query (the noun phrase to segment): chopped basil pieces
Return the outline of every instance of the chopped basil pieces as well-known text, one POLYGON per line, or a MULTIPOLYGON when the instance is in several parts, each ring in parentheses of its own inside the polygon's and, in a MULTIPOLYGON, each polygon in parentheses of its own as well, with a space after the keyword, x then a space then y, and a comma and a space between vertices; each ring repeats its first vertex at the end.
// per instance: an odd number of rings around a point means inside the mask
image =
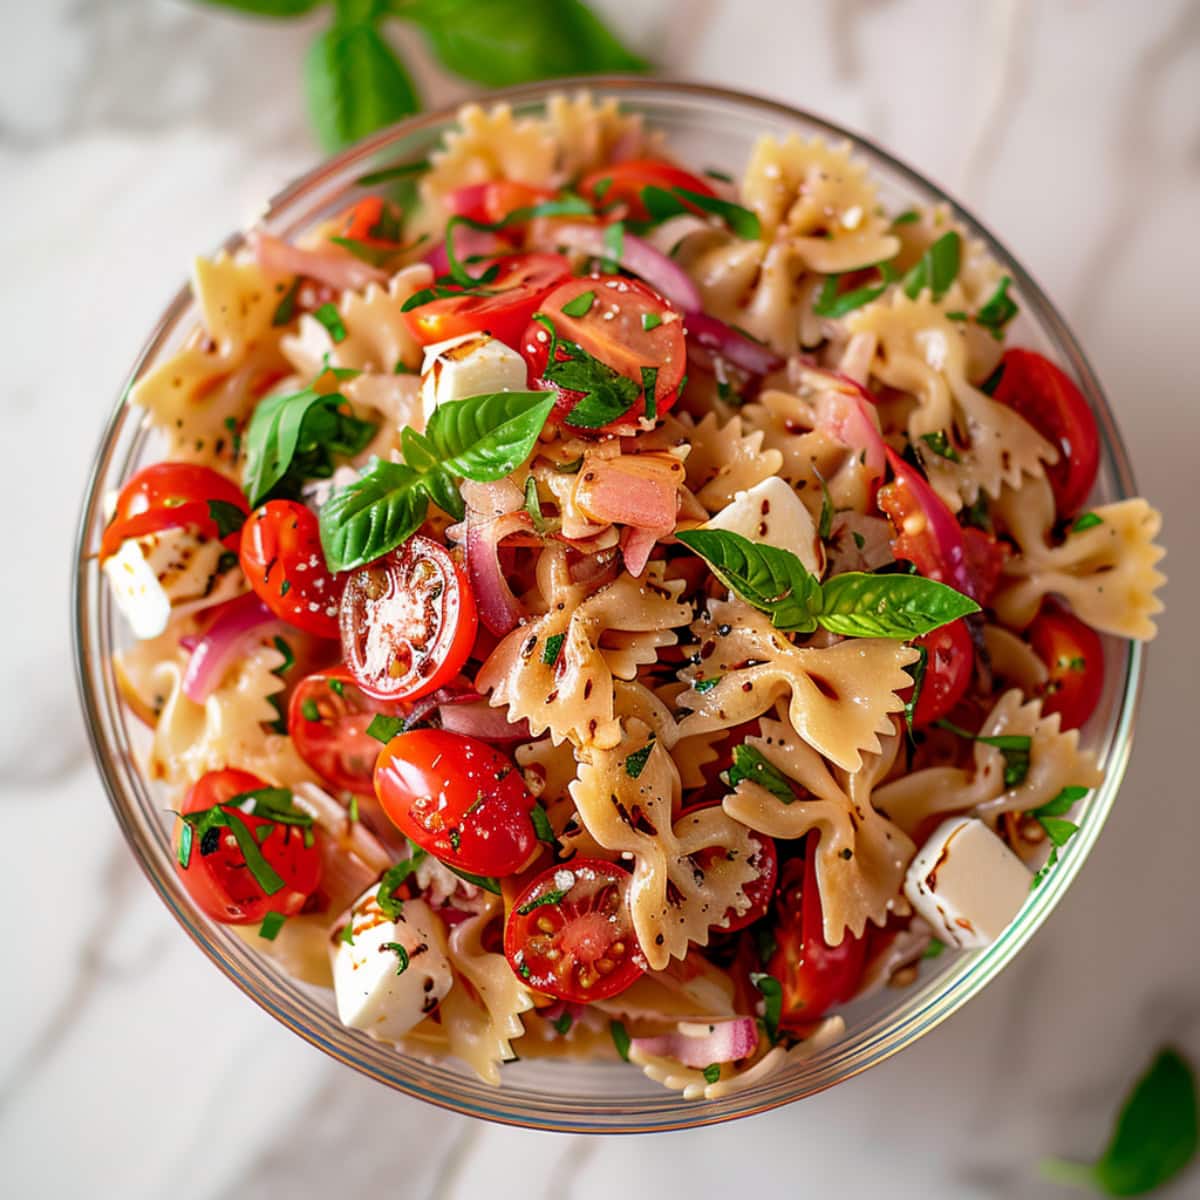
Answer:
POLYGON ((624 763, 626 773, 630 778, 637 779, 642 773, 656 744, 653 734, 647 744, 627 756, 624 763))
POLYGON ((1085 512, 1078 517, 1069 528, 1072 533, 1082 532, 1086 530, 1103 524, 1103 519, 1094 512, 1085 512))
POLYGON ((580 294, 562 306, 562 312, 566 315, 573 317, 583 317, 591 310, 597 296, 593 290, 588 290, 580 294))
POLYGON ((303 700, 301 707, 301 712, 305 719, 310 722, 315 722, 321 720, 321 715, 318 707, 315 701, 310 697, 303 700))
POLYGON ((720 1079, 721 1071, 720 1065, 716 1064, 711 1064, 703 1069, 703 1077, 708 1084, 715 1084, 720 1079))
POLYGON ((649 332, 663 324, 662 318, 657 312, 643 312, 641 319, 642 330, 649 332))
POLYGON ((543 664, 553 666, 557 661, 566 635, 561 633, 548 636, 544 645, 541 657, 543 664))
POLYGON ((910 299, 916 299, 924 288, 930 290, 934 301, 940 300, 957 277, 960 265, 961 239, 957 231, 950 231, 933 243, 918 263, 907 273, 902 282, 903 289, 910 299))
POLYGON ((1012 281, 1010 276, 1004 275, 992 295, 976 314, 975 319, 976 323, 990 330, 997 339, 1001 339, 1004 326, 1018 314, 1019 308, 1007 293, 1012 281))
POLYGON ((324 326, 335 345, 341 342, 347 337, 347 331, 336 306, 331 302, 326 302, 313 312, 313 317, 324 326))
POLYGON ((611 1020, 609 1027, 611 1036, 618 1054, 624 1061, 628 1062, 631 1039, 623 1023, 618 1020, 611 1020))
POLYGON ((768 974, 751 972, 749 977, 751 982, 758 990, 763 998, 764 1013, 761 1022, 764 1031, 771 1043, 777 1042, 779 1022, 782 1014, 782 989, 779 980, 768 974))
POLYGON ((729 787, 734 788, 744 779, 762 787, 786 805, 793 803, 797 797, 786 776, 756 748, 744 744, 734 748, 732 764, 725 777, 729 787))
POLYGON ((932 452, 938 456, 953 462, 960 462, 961 458, 944 431, 938 430, 921 436, 920 440, 927 445, 932 452))
POLYGON ((913 681, 912 691, 904 706, 904 712, 907 729, 911 736, 913 728, 913 721, 923 685, 928 663, 928 648, 923 645, 916 645, 919 656, 916 662, 904 668, 911 677, 913 681))
POLYGON ((420 865, 427 856, 427 851, 414 846, 408 859, 395 864, 384 873, 375 897, 376 902, 384 913, 390 920, 395 921, 402 911, 403 901, 395 896, 396 891, 420 865))
POLYGON ((1030 735, 978 735, 965 730, 943 718, 934 723, 938 726, 960 737, 994 747, 1001 751, 1004 762, 1004 785, 1009 788, 1019 786, 1028 774, 1032 739, 1030 735))
POLYGON ((259 929, 259 936, 270 941, 274 940, 286 922, 286 916, 280 913, 271 911, 264 916, 259 929))
POLYGON ((410 962, 408 951, 402 944, 394 942, 381 943, 380 950, 391 950, 397 955, 398 963, 395 973, 397 975, 401 975, 408 969, 410 962))
POLYGON ((562 901, 566 894, 566 890, 552 889, 516 908, 516 912, 520 915, 526 915, 541 907, 557 904, 562 901))
POLYGON ((377 714, 373 717, 366 730, 367 734, 384 744, 388 743, 392 738, 404 731, 405 723, 403 718, 377 714))

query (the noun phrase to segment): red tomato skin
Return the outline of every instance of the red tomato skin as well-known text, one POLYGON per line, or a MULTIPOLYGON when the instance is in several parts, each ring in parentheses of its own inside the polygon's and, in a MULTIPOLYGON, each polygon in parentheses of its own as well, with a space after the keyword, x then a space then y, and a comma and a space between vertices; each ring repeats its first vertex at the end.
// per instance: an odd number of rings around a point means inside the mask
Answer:
POLYGON ((1047 604, 1029 627, 1027 636, 1032 648, 1049 670, 1049 679, 1043 690, 1043 714, 1060 713, 1060 727, 1064 730, 1081 728, 1095 711, 1103 689, 1104 675, 1104 659, 1101 639, 1095 631, 1072 615, 1047 604))
MULTIPOLYGON (((160 462, 144 467, 128 480, 121 490, 113 516, 102 538, 100 554, 101 561, 117 552, 127 539, 186 525, 196 525, 203 537, 218 538, 219 529, 209 510, 208 501, 220 501, 234 506, 246 515, 250 508, 243 494, 235 484, 213 469, 194 463, 160 462)), ((225 544, 236 550, 240 535, 236 531, 223 539, 225 544)))
MULTIPOLYGON (((255 924, 271 911, 290 916, 298 912, 319 886, 321 878, 321 858, 316 840, 306 848, 302 831, 278 825, 259 845, 265 859, 285 881, 285 888, 268 897, 254 879, 228 828, 216 831, 220 841, 215 851, 204 856, 199 838, 194 838, 187 868, 181 866, 176 855, 176 868, 194 902, 209 918, 225 924, 255 924)), ((204 811, 237 795, 269 786, 250 772, 228 768, 204 774, 190 789, 181 808, 184 813, 204 811)), ((270 822, 253 814, 239 814, 252 833, 270 822)), ((183 822, 177 822, 174 843, 177 851, 183 822)))
POLYGON ((500 180, 476 185, 468 185, 454 190, 445 198, 450 213, 482 223, 495 224, 502 221, 515 211, 553 199, 555 194, 552 190, 509 180, 500 180))
POLYGON ((572 1003, 587 1003, 612 997, 625 990, 645 972, 645 961, 632 926, 627 900, 630 873, 617 864, 581 856, 544 869, 515 897, 505 925, 503 950, 511 968, 524 983, 538 991, 572 1003), (556 936, 561 936, 563 954, 588 965, 604 957, 615 966, 605 973, 595 972, 593 981, 585 988, 575 974, 565 979, 546 968, 546 961, 536 954, 533 942, 543 932, 542 920, 561 925, 556 936), (596 911, 592 903, 597 893, 596 884, 617 884, 621 897, 614 913, 606 916, 596 911), (535 906, 530 903, 551 891, 558 891, 564 870, 576 880, 563 898, 550 906, 535 906))
MULTIPOLYGON (((501 293, 487 296, 455 295, 432 300, 402 314, 411 334, 424 346, 470 333, 487 333, 514 349, 518 349, 523 332, 544 298, 564 279, 570 275, 570 262, 559 254, 531 253, 510 255, 494 260, 500 267, 500 275, 486 287, 501 293)), ((473 274, 492 264, 484 263, 469 267, 473 274)))
MULTIPOLYGON (((642 282, 622 276, 594 275, 567 280, 543 299, 540 314, 550 318, 560 338, 578 343, 589 353, 641 387, 643 366, 658 368, 655 390, 656 416, 661 417, 675 405, 686 368, 686 344, 683 321, 667 301, 642 282), (561 307, 589 290, 597 296, 590 313, 578 318, 564 314, 561 307), (606 296, 616 292, 615 304, 626 319, 605 320, 606 296), (662 318, 662 323, 649 332, 640 327, 642 313, 652 313, 662 318)), ((611 424, 598 429, 570 426, 566 417, 583 396, 580 392, 564 389, 542 378, 549 359, 549 333, 539 322, 530 322, 517 346, 525 358, 534 388, 558 392, 559 397, 549 419, 551 423, 567 423, 573 433, 583 436, 600 436, 633 428, 645 411, 643 399, 636 400, 630 410, 611 424)), ((560 350, 559 361, 567 356, 560 350)))
POLYGON ((401 832, 446 864, 474 874, 501 877, 519 872, 539 849, 530 813, 536 804, 511 760, 493 747, 468 736, 435 729, 418 729, 395 736, 382 748, 375 771, 375 790, 386 815, 401 832))
POLYGON ((777 948, 766 967, 769 973, 781 982, 782 990, 781 1027, 801 1028, 820 1017, 834 1006, 851 998, 859 985, 866 962, 867 937, 853 937, 847 930, 838 946, 830 946, 824 939, 823 920, 815 869, 817 834, 808 837, 801 884, 796 881, 799 864, 794 860, 785 868, 777 904, 779 919, 776 931, 777 948))
POLYGON ((303 504, 287 500, 272 500, 256 509, 243 527, 239 558, 248 582, 265 605, 279 618, 305 631, 324 638, 338 638, 338 611, 342 582, 327 571, 320 539, 317 517, 303 504))
POLYGON ((438 542, 416 534, 401 547, 373 563, 350 572, 342 594, 339 621, 344 659, 353 678, 366 695, 380 701, 410 701, 432 693, 455 677, 471 653, 478 629, 478 612, 471 586, 464 570, 438 542), (379 648, 369 640, 376 625, 386 625, 390 612, 408 617, 410 626, 417 606, 414 600, 412 579, 419 569, 425 585, 437 586, 437 598, 417 598, 427 626, 422 631, 389 626, 390 645, 417 631, 428 634, 428 623, 433 622, 432 645, 418 666, 414 659, 406 674, 392 675, 388 664, 376 662, 372 656, 379 648))
MULTIPOLYGON (((975 654, 974 645, 964 619, 958 619, 914 640, 914 645, 925 647, 927 658, 921 691, 914 711, 912 723, 914 729, 925 728, 950 713, 966 693, 973 673, 975 654)), ((897 694, 907 704, 913 691, 910 687, 897 694)))
POLYGON ((289 733, 301 758, 334 789, 351 791, 359 795, 374 796, 374 770, 381 744, 365 731, 375 715, 404 716, 407 705, 379 701, 361 691, 346 667, 340 666, 308 674, 296 687, 289 702, 287 721, 289 733), (320 716, 314 722, 304 711, 314 704, 320 716))
POLYGON ((702 179, 668 162, 656 159, 637 159, 611 165, 595 170, 581 181, 579 193, 597 206, 625 205, 628 216, 644 221, 649 216, 641 197, 642 188, 652 186, 667 190, 680 188, 712 198, 716 195, 709 184, 702 179), (597 187, 607 179, 607 186, 597 195, 597 187))
POLYGON ((1059 516, 1073 516, 1084 504, 1096 480, 1100 458, 1100 443, 1096 423, 1086 400, 1072 379, 1058 366, 1038 353, 1026 349, 1014 348, 1005 351, 1001 361, 1003 370, 994 394, 996 400, 1012 408, 1059 450, 1060 461, 1045 468, 1053 491, 1059 516))
MULTIPOLYGON (((740 931, 767 915, 775 892, 778 875, 778 856, 774 840, 766 835, 757 832, 753 835, 759 846, 759 850, 752 860, 758 864, 759 875, 743 888, 751 904, 740 916, 732 905, 725 912, 723 922, 714 923, 711 928, 720 932, 731 933, 740 931)), ((719 806, 720 800, 714 800, 692 804, 682 810, 675 819, 677 823, 689 814, 719 806)))

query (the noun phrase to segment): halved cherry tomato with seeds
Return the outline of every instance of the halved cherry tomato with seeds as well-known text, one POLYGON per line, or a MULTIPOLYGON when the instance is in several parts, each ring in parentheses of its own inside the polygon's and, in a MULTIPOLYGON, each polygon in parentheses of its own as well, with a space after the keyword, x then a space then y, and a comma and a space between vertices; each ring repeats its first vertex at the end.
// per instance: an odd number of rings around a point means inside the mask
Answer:
POLYGON ((1048 604, 1030 626, 1027 636, 1032 648, 1049 670, 1049 678, 1043 689, 1043 714, 1059 713, 1062 730, 1080 728, 1094 712, 1103 689, 1104 663, 1102 643, 1096 632, 1072 615, 1048 604))
MULTIPOLYGON (((211 919, 230 924, 259 923, 269 911, 288 916, 298 913, 317 888, 321 878, 321 855, 315 839, 321 835, 310 832, 306 841, 305 831, 297 826, 280 824, 251 813, 236 812, 228 819, 242 822, 249 830, 269 866, 283 880, 283 886, 268 896, 250 869, 231 828, 215 827, 194 839, 184 867, 177 856, 184 823, 178 821, 174 837, 176 866, 193 900, 211 919)), ((240 769, 223 769, 206 773, 190 789, 181 808, 183 813, 201 812, 229 802, 241 794, 268 787, 262 779, 240 769)))
POLYGON ((1059 462, 1045 467, 1060 517, 1073 515, 1085 502, 1098 474, 1100 450, 1097 426, 1086 400, 1074 382, 1062 369, 1038 353, 1025 349, 1016 348, 1005 351, 1000 364, 1002 372, 994 393, 995 399, 1013 409, 1059 450, 1059 462))
MULTIPOLYGON (((767 914, 774 896, 778 873, 778 857, 774 839, 756 831, 753 836, 759 847, 751 859, 759 874, 744 887, 744 892, 750 902, 749 906, 740 916, 732 905, 727 909, 722 920, 713 924, 712 928, 722 932, 734 932, 742 930, 767 914)), ((722 853, 714 846, 692 856, 704 871, 722 853)), ((693 804, 682 810, 676 819, 676 823, 692 813, 719 806, 719 800, 693 804)))
MULTIPOLYGON (((914 640, 914 645, 926 649, 926 664, 912 721, 913 729, 925 728, 946 715, 959 703, 969 686, 974 666, 975 650, 965 619, 958 619, 914 640)), ((909 687, 898 693, 898 698, 908 703, 914 689, 909 687)))
MULTIPOLYGON (((250 511, 245 496, 236 485, 213 469, 198 464, 178 462, 159 462, 143 468, 128 480, 120 492, 113 516, 103 535, 100 554, 101 561, 117 552, 125 540, 193 524, 205 538, 218 538, 221 531, 209 502, 230 506, 245 516, 250 511)), ((235 530, 221 539, 235 551, 241 535, 235 530)))
POLYGON ((349 790, 362 795, 374 796, 374 771, 380 748, 379 740, 365 732, 376 715, 403 716, 407 705, 380 701, 363 693, 345 666, 307 675, 292 692, 288 710, 288 731, 301 758, 333 788, 349 790))
POLYGON ((474 874, 503 877, 521 870, 539 849, 531 815, 535 802, 514 764, 505 755, 478 739, 438 729, 416 729, 393 737, 380 752, 374 775, 376 793, 387 817, 404 834, 446 864, 474 874))
POLYGON ((338 618, 341 582, 328 571, 320 541, 317 517, 303 504, 287 500, 272 500, 257 508, 242 528, 240 563, 251 587, 273 613, 298 628, 322 637, 338 637, 338 618))
POLYGON ((715 197, 713 189, 702 179, 670 163, 655 159, 637 159, 609 165, 592 172, 580 182, 580 194, 597 206, 606 207, 618 205, 626 206, 628 215, 641 221, 649 216, 642 198, 642 190, 650 185, 668 191, 679 188, 709 197, 715 197))
POLYGON ((808 834, 805 861, 792 860, 784 867, 777 904, 778 922, 775 928, 777 948, 767 964, 767 971, 780 982, 782 990, 781 1026, 798 1030, 819 1018, 832 1007, 851 998, 859 985, 866 963, 867 937, 853 937, 847 930, 837 947, 825 941, 822 910, 815 866, 818 834, 808 834))
POLYGON ((415 534, 400 548, 350 574, 341 598, 340 625, 344 659, 353 677, 367 695, 386 701, 415 699, 435 691, 458 673, 472 650, 478 624, 476 602, 465 572, 441 545, 427 537, 415 534))
MULTIPOLYGON (((584 351, 642 388, 644 368, 657 370, 654 388, 656 415, 660 417, 675 404, 686 367, 686 347, 683 319, 668 302, 642 282, 622 276, 595 275, 570 279, 545 297, 539 309, 551 321, 559 338, 579 345, 584 351), (576 311, 585 303, 587 311, 576 311)), ((540 322, 530 322, 519 347, 528 364, 535 387, 558 392, 559 398, 549 420, 570 423, 569 414, 584 395, 542 379, 549 360, 550 334, 540 322)), ((644 396, 639 395, 627 413, 602 429, 588 431, 602 433, 633 426, 645 413, 644 396)), ((562 361, 569 356, 561 347, 556 360, 562 361)))
MULTIPOLYGON (((467 293, 435 299, 403 313, 404 320, 415 338, 424 346, 470 333, 488 333, 513 348, 519 348, 523 331, 542 301, 570 272, 570 264, 562 255, 532 253, 510 255, 494 260, 500 271, 494 280, 480 286, 480 294, 467 293)), ((483 263, 470 266, 472 274, 483 274, 490 264, 483 263)))
POLYGON ((543 871, 518 897, 505 926, 504 951, 512 969, 530 988, 569 1002, 584 1003, 611 997, 627 989, 647 968, 634 932, 627 898, 632 876, 617 864, 590 858, 578 858, 543 871))

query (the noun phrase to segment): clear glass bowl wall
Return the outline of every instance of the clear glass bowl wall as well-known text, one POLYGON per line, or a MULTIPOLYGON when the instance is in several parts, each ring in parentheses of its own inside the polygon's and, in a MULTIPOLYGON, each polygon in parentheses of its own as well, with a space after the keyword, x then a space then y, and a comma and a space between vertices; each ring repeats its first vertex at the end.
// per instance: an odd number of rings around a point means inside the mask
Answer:
MULTIPOLYGON (((1000 972, 1052 911, 1091 850, 1115 797, 1128 753, 1142 661, 1141 646, 1107 639, 1105 693, 1085 736, 1106 769, 1106 782, 1088 799, 1081 832, 1005 934, 986 950, 924 962, 918 984, 905 990, 884 989, 848 1008, 846 1038, 806 1063, 719 1102, 687 1102, 621 1063, 516 1062, 503 1069, 503 1086, 495 1090, 452 1062, 431 1063, 396 1051, 338 1023, 330 993, 294 982, 231 933, 194 910, 173 868, 167 796, 138 769, 147 733, 120 703, 110 657, 127 636, 102 585, 95 556, 104 522, 103 496, 157 454, 139 414, 118 402, 99 449, 88 487, 76 551, 74 613, 78 681, 97 763, 120 826, 151 883, 192 939, 239 988, 301 1037, 353 1068, 411 1096, 476 1116, 535 1128, 603 1132, 666 1130, 734 1119, 799 1099, 847 1079, 912 1043, 965 1003, 1000 972)), ((496 95, 524 113, 538 110, 552 91, 584 86, 611 95, 666 135, 670 151, 685 164, 739 172, 758 134, 846 137, 846 132, 810 114, 749 96, 708 87, 616 79, 518 89, 496 95)), ((382 166, 425 158, 455 118, 448 109, 397 126, 332 159, 278 194, 263 213, 266 229, 291 238, 363 193, 355 179, 382 166)), ((1099 385, 1065 324, 1036 284, 999 243, 956 204, 955 213, 1010 271, 1023 310, 1009 340, 1047 353, 1074 375, 1093 407, 1104 442, 1097 496, 1108 501, 1134 493, 1128 460, 1099 385)), ((857 153, 869 162, 891 211, 948 199, 938 188, 882 151, 856 138, 857 153)), ((164 314, 126 383, 178 348, 198 319, 186 285, 164 314)), ((224 243, 231 250, 242 241, 239 233, 224 243)))

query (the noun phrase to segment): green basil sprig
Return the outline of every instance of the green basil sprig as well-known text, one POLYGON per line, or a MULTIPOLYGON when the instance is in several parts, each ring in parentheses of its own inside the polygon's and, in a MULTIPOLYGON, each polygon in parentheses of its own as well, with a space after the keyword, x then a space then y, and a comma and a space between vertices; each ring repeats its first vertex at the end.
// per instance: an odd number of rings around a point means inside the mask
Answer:
POLYGON ((921 259, 905 276, 902 282, 903 290, 910 299, 916 299, 922 290, 929 288, 934 300, 940 300, 958 275, 961 255, 961 236, 955 231, 949 231, 930 246, 921 259))
POLYGON ((1195 1075, 1189 1063, 1174 1049, 1161 1050, 1145 1074, 1139 1079, 1124 1102, 1109 1143, 1099 1160, 1091 1164, 1052 1159, 1042 1161, 1041 1174, 1058 1183, 1093 1188, 1110 1196, 1144 1195, 1165 1185, 1189 1165, 1200 1146, 1200 1126, 1195 1075))
POLYGON ((560 338, 551 319, 540 312, 532 318, 548 332, 550 340, 546 367, 541 374, 544 379, 564 389, 584 394, 565 417, 565 423, 578 428, 597 429, 607 425, 625 415, 643 392, 637 383, 619 373, 572 341, 560 338))
MULTIPOLYGON (((335 456, 349 457, 362 451, 374 435, 378 426, 350 415, 346 399, 340 392, 319 393, 313 384, 296 393, 268 396, 256 407, 242 440, 247 454, 243 472, 243 487, 253 508, 269 498, 296 496, 304 479, 327 478, 333 473, 335 456)), ((339 381, 358 373, 337 368, 331 372, 339 381)))
POLYGON ((407 427, 401 432, 402 463, 373 460, 355 482, 335 492, 321 509, 319 516, 322 545, 330 571, 346 570, 372 562, 404 542, 423 523, 430 500, 460 520, 465 512, 456 482, 461 476, 482 483, 503 478, 528 458, 552 408, 555 396, 545 392, 507 392, 487 394, 441 405, 434 411, 424 435, 407 427))
POLYGON ((744 240, 759 240, 763 237, 760 219, 751 209, 726 200, 680 187, 666 188, 650 185, 642 189, 642 199, 652 223, 656 224, 678 215, 686 214, 697 209, 715 216, 724 222, 736 236, 744 240))
POLYGON ((820 626, 842 636, 912 639, 980 609, 976 602, 946 585, 918 576, 851 572, 831 577, 824 585, 789 551, 752 542, 739 534, 725 530, 696 529, 677 533, 677 539, 705 559, 722 582, 768 616, 777 628, 791 632, 810 633, 820 626))

